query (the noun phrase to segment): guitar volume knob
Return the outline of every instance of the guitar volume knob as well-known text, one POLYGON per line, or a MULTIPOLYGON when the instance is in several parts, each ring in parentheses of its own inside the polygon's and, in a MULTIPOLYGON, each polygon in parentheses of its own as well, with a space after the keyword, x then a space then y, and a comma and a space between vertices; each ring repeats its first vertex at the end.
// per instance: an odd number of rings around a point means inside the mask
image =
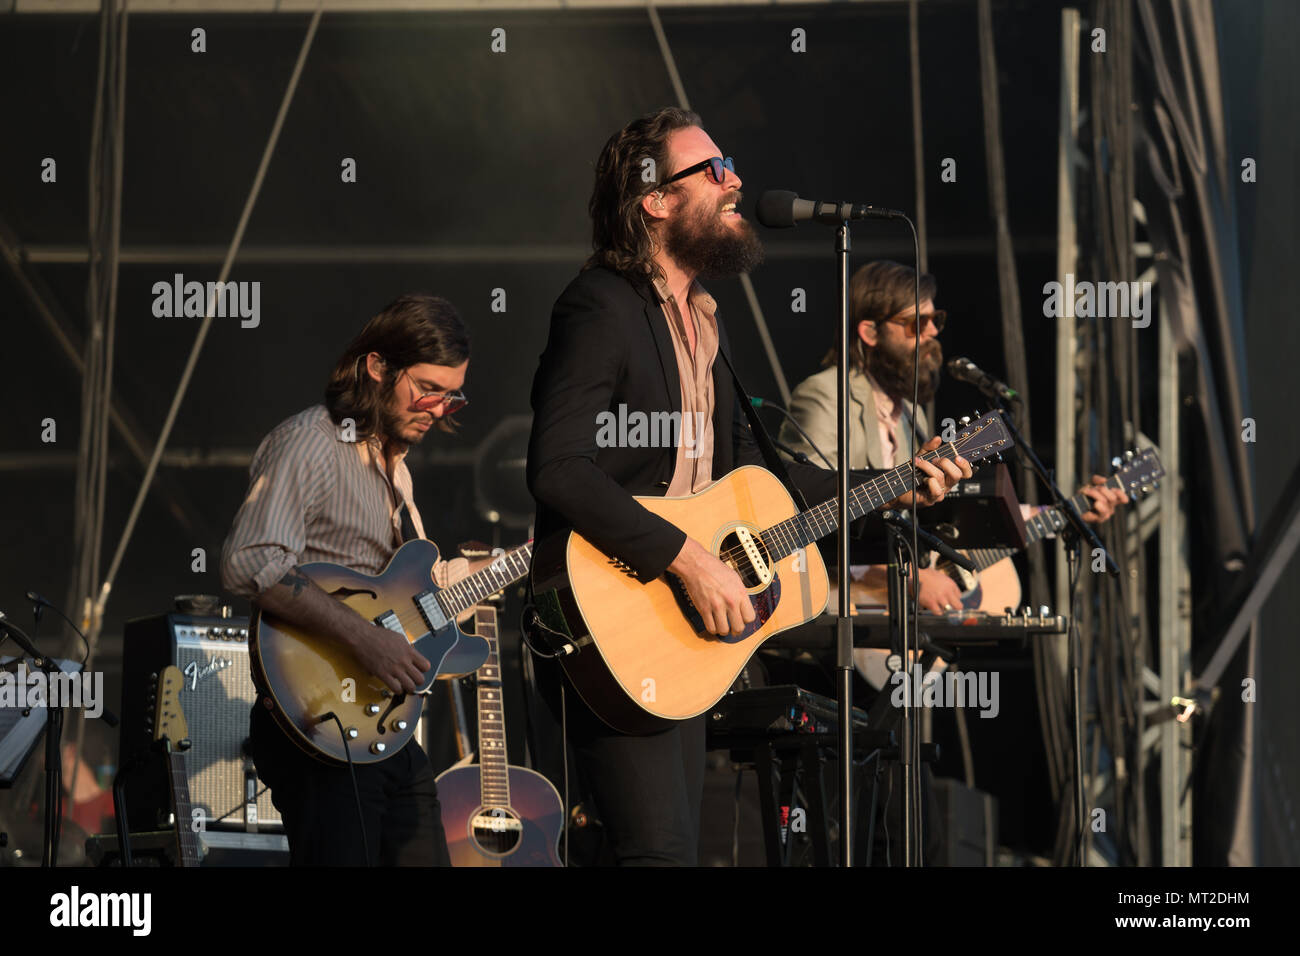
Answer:
POLYGON ((396 720, 393 726, 395 730, 400 732, 406 730, 408 726, 408 722, 404 720, 396 720))
POLYGON ((380 711, 380 705, 373 703, 366 705, 366 713, 369 715, 377 715, 380 711))
POLYGON ((347 738, 354 739, 359 736, 359 731, 354 727, 349 727, 346 731, 347 738))
POLYGON ((371 753, 378 755, 379 754, 383 754, 386 750, 386 745, 380 741, 376 741, 371 744, 370 749, 371 753))

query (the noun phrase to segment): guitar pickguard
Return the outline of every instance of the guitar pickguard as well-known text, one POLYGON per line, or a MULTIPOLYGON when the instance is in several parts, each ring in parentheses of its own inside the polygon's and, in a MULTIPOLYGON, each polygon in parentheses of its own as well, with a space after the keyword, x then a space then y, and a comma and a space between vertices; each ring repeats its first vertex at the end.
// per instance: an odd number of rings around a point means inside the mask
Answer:
POLYGON ((781 589, 780 575, 774 573, 770 583, 764 590, 750 595, 750 600, 755 612, 755 620, 747 625, 740 635, 729 634, 718 636, 709 634, 705 629, 701 616, 691 601, 684 585, 675 575, 671 575, 672 591, 682 612, 696 634, 703 638, 715 638, 725 643, 736 643, 746 640, 762 627, 771 617, 780 601, 781 589))

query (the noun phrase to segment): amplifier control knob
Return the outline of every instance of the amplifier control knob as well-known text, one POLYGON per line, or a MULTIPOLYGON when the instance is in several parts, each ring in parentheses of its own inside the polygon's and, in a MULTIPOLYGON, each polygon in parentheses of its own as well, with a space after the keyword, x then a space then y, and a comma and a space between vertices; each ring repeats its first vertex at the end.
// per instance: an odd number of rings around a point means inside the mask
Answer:
POLYGON ((375 754, 383 754, 386 750, 386 744, 376 741, 371 744, 370 751, 375 754))
POLYGON ((347 736, 352 739, 356 739, 359 735, 357 728, 353 727, 349 727, 346 731, 347 736))
POLYGON ((380 705, 373 703, 367 705, 365 709, 367 714, 372 715, 378 714, 380 710, 380 705))

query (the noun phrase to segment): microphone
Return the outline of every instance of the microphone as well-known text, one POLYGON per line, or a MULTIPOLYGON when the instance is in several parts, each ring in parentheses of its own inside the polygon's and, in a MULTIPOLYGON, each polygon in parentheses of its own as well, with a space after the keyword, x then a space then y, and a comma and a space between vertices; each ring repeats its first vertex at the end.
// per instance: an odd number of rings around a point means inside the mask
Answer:
POLYGON ((953 378, 973 385, 989 396, 1006 401, 1020 401, 1020 395, 1004 383, 983 371, 970 360, 963 357, 956 357, 947 362, 947 370, 953 378))
POLYGON ((907 218, 902 211, 846 202, 826 202, 801 199, 795 192, 786 190, 768 190, 761 195, 756 206, 756 217, 762 225, 772 228, 785 228, 793 226, 800 221, 809 220, 837 226, 844 221, 868 219, 888 219, 907 218))
POLYGON ((85 636, 75 623, 54 604, 36 592, 30 590, 25 593, 26 598, 34 604, 34 613, 38 626, 40 619, 42 608, 50 608, 72 627, 82 641, 85 651, 82 663, 84 665, 89 656, 90 651, 88 642, 85 636))

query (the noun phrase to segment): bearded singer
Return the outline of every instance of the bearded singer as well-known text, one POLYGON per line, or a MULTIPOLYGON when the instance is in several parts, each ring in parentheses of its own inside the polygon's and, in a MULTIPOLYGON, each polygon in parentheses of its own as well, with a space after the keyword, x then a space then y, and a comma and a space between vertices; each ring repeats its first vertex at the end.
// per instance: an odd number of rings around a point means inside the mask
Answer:
MULTIPOLYGON (((527 463, 527 483, 537 503, 537 537, 571 528, 647 582, 667 573, 677 575, 711 635, 738 635, 755 617, 738 574, 671 523, 642 507, 632 495, 684 496, 699 492, 737 467, 764 464, 720 355, 732 354, 714 300, 698 280, 732 277, 753 269, 762 259, 762 246, 739 210, 742 178, 691 112, 669 107, 639 118, 612 136, 601 151, 588 209, 593 221, 593 254, 554 305, 548 341, 532 386, 533 423, 527 463), (598 418, 621 408, 676 413, 681 423, 700 422, 699 430, 670 447, 607 447, 597 440, 598 418)), ((679 721, 663 732, 633 737, 611 729, 569 687, 564 699, 569 741, 575 750, 581 787, 592 802, 619 865, 694 865, 697 861, 705 750, 703 716, 679 721)), ((917 503, 933 504, 972 470, 962 458, 933 465, 917 459, 922 480, 917 503)), ((794 463, 789 475, 811 502, 834 497, 837 476, 831 471, 794 463)), ((559 718, 560 668, 548 660, 538 667, 538 685, 559 718)), ((854 473, 854 481, 869 479, 875 472, 854 473)))

